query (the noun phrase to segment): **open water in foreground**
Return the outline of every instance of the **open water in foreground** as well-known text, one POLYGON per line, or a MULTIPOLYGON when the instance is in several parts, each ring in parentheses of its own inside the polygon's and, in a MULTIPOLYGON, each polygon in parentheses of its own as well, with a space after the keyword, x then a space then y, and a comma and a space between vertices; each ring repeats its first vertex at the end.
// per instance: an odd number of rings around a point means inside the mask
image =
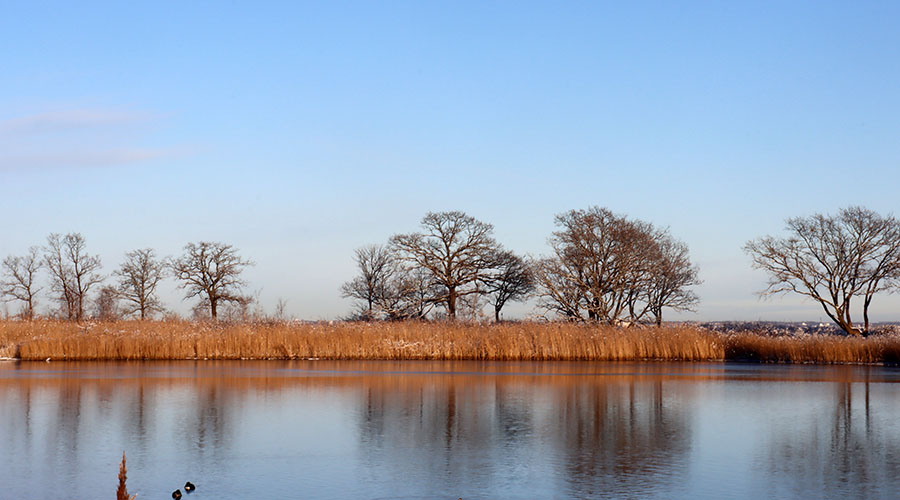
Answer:
POLYGON ((134 363, 46 363, 0 362, 0 499, 114 499, 121 451, 128 452, 128 490, 140 500, 166 499, 188 479, 198 487, 187 499, 476 499, 609 498, 898 498, 900 489, 900 371, 891 368, 691 364, 411 362, 182 362, 134 363))

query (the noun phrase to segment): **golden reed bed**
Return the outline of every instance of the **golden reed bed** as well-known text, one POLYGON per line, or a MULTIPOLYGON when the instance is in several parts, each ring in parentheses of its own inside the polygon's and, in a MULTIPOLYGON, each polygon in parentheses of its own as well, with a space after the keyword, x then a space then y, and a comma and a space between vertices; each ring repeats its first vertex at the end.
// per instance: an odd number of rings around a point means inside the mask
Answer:
POLYGON ((509 323, 497 325, 484 325, 441 323, 359 323, 337 322, 328 324, 278 323, 198 323, 183 321, 131 321, 84 323, 39 320, 35 321, 0 321, 0 357, 29 360, 151 360, 202 359, 375 359, 398 360, 586 360, 609 361, 658 360, 675 361, 714 361, 731 360, 792 363, 847 363, 896 364, 900 358, 900 336, 874 336, 867 339, 832 336, 771 337, 749 333, 725 334, 692 327, 621 328, 563 323, 509 323))

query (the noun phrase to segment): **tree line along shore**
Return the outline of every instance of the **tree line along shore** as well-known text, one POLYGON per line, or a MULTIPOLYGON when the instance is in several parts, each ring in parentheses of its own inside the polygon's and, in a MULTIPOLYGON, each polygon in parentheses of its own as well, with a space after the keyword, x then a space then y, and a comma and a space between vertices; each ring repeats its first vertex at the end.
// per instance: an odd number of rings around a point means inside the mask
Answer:
MULTIPOLYGON (((505 248, 493 237, 493 226, 459 211, 427 213, 418 232, 393 234, 386 243, 363 246, 355 250, 356 276, 340 286, 342 296, 353 300, 353 309, 346 319, 395 323, 400 321, 501 322, 503 309, 508 302, 534 299, 535 317, 548 321, 614 326, 663 325, 663 311, 695 311, 700 300, 692 288, 701 283, 699 269, 690 259, 688 247, 667 229, 596 206, 557 214, 547 256, 527 257, 505 248)), ((127 252, 123 263, 108 276, 103 274, 100 257, 87 252, 86 241, 80 233, 50 234, 44 246, 32 246, 25 255, 9 255, 0 266, 0 299, 20 306, 19 312, 9 320, 62 319, 78 323, 88 320, 181 319, 164 307, 157 293, 159 283, 168 278, 176 279, 187 300, 194 300, 193 318, 218 320, 224 306, 227 320, 284 319, 285 301, 280 299, 273 315, 266 315, 244 290, 243 270, 254 264, 229 244, 202 241, 185 245, 181 256, 162 258, 149 248, 127 252), (46 297, 51 305, 38 315, 37 304, 46 297)), ((787 219, 787 236, 767 236, 748 241, 744 248, 754 266, 765 271, 770 279, 762 295, 794 293, 813 299, 845 335, 867 337, 872 331, 869 310, 875 296, 900 288, 900 220, 860 207, 849 207, 833 215, 818 214, 787 219)))

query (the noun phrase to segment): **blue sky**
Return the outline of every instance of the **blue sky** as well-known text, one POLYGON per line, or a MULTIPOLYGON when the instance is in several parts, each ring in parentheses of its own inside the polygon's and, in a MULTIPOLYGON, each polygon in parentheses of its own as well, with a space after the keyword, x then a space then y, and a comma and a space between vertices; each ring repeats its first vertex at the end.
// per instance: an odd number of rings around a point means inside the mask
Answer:
MULTIPOLYGON (((498 240, 521 253, 543 255, 556 212, 598 205, 664 226, 689 245, 703 280, 699 313, 669 317, 688 319, 819 319, 821 308, 798 299, 757 300, 765 279, 740 249, 749 238, 782 231, 784 218, 859 204, 884 213, 896 212, 900 177, 900 4, 893 2, 320 2, 159 2, 19 2, 5 5, 0 21, 0 204, 3 215, 0 255, 21 254, 53 232, 80 231, 111 272, 129 249, 151 246, 164 255, 178 254, 187 241, 211 240, 232 243, 257 264, 246 277, 267 308, 283 297, 291 314, 308 319, 339 317, 351 307, 337 288, 353 275, 352 249, 414 229, 426 211, 462 210, 495 225, 498 240)), ((887 296, 875 304, 875 320, 900 320, 900 300, 887 296)), ((171 282, 164 295, 168 306, 185 311, 171 282)))

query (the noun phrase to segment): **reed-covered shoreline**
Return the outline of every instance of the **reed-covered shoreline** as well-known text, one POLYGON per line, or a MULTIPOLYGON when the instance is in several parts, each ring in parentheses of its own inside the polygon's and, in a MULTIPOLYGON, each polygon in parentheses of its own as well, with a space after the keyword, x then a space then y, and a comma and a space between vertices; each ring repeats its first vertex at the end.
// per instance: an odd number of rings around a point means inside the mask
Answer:
POLYGON ((80 323, 63 321, 38 320, 34 321, 0 321, 0 358, 27 360, 122 360, 242 359, 477 360, 559 361, 564 360, 611 361, 740 361, 781 363, 854 364, 897 364, 900 359, 900 335, 876 335, 866 339, 833 335, 773 336, 748 332, 723 333, 692 326, 625 328, 582 324, 521 322, 497 324, 477 324, 434 322, 359 323, 353 322, 310 323, 276 322, 230 323, 174 321, 129 321, 80 323))

